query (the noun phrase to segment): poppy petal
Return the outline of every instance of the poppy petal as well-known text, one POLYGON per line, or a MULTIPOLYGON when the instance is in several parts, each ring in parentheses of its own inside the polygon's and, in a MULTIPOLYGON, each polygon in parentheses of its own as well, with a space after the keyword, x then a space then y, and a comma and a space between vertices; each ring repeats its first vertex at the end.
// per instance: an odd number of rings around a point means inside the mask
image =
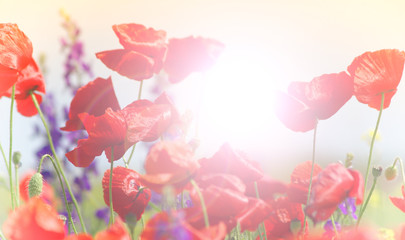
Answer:
POLYGON ((146 79, 152 78, 154 71, 154 65, 155 63, 153 59, 147 56, 137 52, 129 50, 123 49, 119 49, 115 50, 112 50, 100 52, 95 55, 99 59, 109 68, 123 76, 127 77, 131 79, 140 81, 146 79))

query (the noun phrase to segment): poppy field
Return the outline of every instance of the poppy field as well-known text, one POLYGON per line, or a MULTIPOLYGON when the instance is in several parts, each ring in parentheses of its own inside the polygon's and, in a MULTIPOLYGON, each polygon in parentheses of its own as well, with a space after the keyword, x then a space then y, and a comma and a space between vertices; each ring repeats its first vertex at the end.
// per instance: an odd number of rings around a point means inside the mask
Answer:
POLYGON ((48 70, 46 60, 33 54, 35 46, 23 29, 14 23, 0 23, 0 100, 9 99, 9 120, 1 116, 1 123, 8 126, 8 138, 7 149, 0 143, 2 163, 6 170, 6 178, 0 191, 1 207, 6 209, 7 215, 0 219, 0 240, 94 240, 174 239, 283 240, 394 239, 405 240, 405 174, 402 157, 397 157, 386 167, 375 161, 376 147, 380 125, 384 123, 384 112, 395 102, 405 63, 404 49, 386 48, 367 51, 354 57, 347 66, 335 72, 326 72, 314 77, 309 81, 292 81, 286 89, 277 89, 272 112, 283 126, 294 134, 311 133, 310 159, 295 164, 287 174, 287 181, 267 172, 262 162, 251 158, 249 154, 224 141, 213 154, 196 154, 201 145, 199 136, 200 126, 198 113, 180 110, 174 96, 165 90, 170 86, 190 81, 201 81, 216 65, 227 47, 226 43, 207 36, 177 37, 165 30, 141 23, 118 23, 104 30, 114 36, 119 46, 92 53, 111 76, 99 75, 85 57, 85 45, 81 40, 81 28, 62 10, 62 28, 66 35, 60 40, 61 50, 64 55, 63 76, 58 81, 66 96, 61 96, 47 85, 48 70), (348 152, 343 159, 320 162, 317 153, 319 124, 328 121, 346 106, 350 99, 375 113, 375 125, 369 136, 367 156, 361 168, 355 164, 356 156, 348 152), (20 171, 25 158, 13 146, 13 133, 18 127, 15 123, 15 115, 21 115, 34 129, 35 138, 44 140, 34 154, 37 158, 29 171, 20 171), (125 79, 137 89, 129 104, 122 105, 115 87, 119 78, 125 79), (379 194, 379 184, 397 182, 395 193, 388 196, 379 194), (380 211, 393 211, 393 224, 388 226, 378 221, 380 211), (367 214, 372 209, 378 215, 367 214), (143 155, 141 161, 134 155, 143 155), (193 79, 196 74, 202 78, 193 79), (64 112, 61 118, 58 111, 64 112))

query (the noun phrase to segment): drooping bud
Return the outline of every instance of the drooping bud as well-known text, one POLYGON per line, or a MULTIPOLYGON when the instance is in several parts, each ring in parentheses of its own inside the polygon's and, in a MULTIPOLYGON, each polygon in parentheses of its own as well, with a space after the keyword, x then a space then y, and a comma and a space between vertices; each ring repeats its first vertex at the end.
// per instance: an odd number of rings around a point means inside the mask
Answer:
POLYGON ((396 178, 397 174, 397 169, 394 165, 394 167, 391 166, 389 167, 385 170, 385 178, 389 181, 390 181, 396 178))
POLYGON ((372 172, 373 176, 376 178, 380 177, 382 173, 383 168, 380 166, 376 167, 373 167, 372 172))
POLYGON ((28 188, 29 192, 29 197, 31 198, 37 196, 38 196, 42 193, 43 183, 43 179, 42 174, 37 172, 31 178, 29 182, 28 188))
POLYGON ((20 167, 21 165, 21 160, 20 162, 21 158, 21 153, 18 151, 17 151, 13 153, 13 159, 12 157, 13 163, 15 166, 20 167))
POLYGON ((353 158, 354 158, 353 154, 351 153, 347 153, 345 161, 345 167, 348 168, 352 167, 353 158))

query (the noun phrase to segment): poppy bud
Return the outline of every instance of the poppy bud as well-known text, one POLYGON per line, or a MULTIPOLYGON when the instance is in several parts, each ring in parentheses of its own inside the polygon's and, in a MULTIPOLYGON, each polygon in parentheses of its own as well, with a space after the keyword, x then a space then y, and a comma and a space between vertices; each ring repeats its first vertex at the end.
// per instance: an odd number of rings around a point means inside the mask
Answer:
POLYGON ((21 153, 17 151, 18 152, 14 152, 13 154, 13 158, 12 158, 14 165, 16 165, 18 168, 21 164, 21 160, 20 162, 21 157, 21 153))
POLYGON ((392 167, 388 167, 385 171, 385 176, 386 180, 390 181, 396 178, 397 174, 397 170, 395 166, 390 166, 392 167))
POLYGON ((347 153, 345 161, 345 167, 348 168, 352 167, 353 158, 354 158, 353 154, 351 153, 347 153))
POLYGON ((373 167, 372 172, 373 176, 376 178, 380 177, 383 169, 382 168, 381 166, 377 167, 373 167))
POLYGON ((37 196, 38 196, 42 193, 43 183, 43 178, 41 173, 37 172, 32 176, 28 186, 29 193, 29 197, 31 198, 37 196))

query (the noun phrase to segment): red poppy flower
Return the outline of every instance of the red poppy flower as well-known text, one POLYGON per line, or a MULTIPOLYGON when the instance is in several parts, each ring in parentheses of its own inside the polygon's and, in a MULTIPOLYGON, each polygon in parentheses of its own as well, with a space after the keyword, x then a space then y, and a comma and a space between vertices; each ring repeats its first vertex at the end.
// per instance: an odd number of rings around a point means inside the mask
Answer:
POLYGON ((315 222, 326 220, 331 216, 336 209, 338 205, 348 197, 356 198, 356 203, 357 205, 361 203, 363 199, 364 180, 359 172, 354 170, 348 169, 341 165, 342 164, 331 164, 320 172, 317 179, 313 184, 309 203, 305 210, 310 218, 315 222))
POLYGON ((402 198, 396 197, 391 197, 391 196, 389 197, 392 203, 399 209, 403 212, 405 213, 405 189, 403 185, 401 189, 402 191, 402 196, 403 194, 402 198))
POLYGON ((193 152, 191 147, 187 144, 181 141, 167 142, 162 141, 157 143, 151 148, 145 161, 144 167, 147 175, 141 175, 141 181, 148 187, 157 192, 161 193, 165 185, 172 185, 176 190, 176 192, 181 192, 190 179, 192 177, 199 166, 197 162, 193 160, 193 152))
POLYGON ((25 34, 20 30, 16 24, 5 23, 0 24, 0 80, 0 95, 2 94, 12 87, 16 82, 20 74, 20 71, 24 69, 31 61, 32 55, 33 50, 31 42, 25 34))
POLYGON ((78 147, 66 154, 67 159, 77 167, 85 167, 89 166, 96 156, 100 156, 104 150, 107 158, 111 161, 111 148, 114 147, 114 160, 119 160, 132 145, 139 141, 155 141, 166 129, 170 122, 170 106, 162 104, 154 104, 147 100, 138 100, 129 105, 122 110, 114 111, 109 107, 103 115, 96 117, 85 113, 80 113, 79 117, 88 133, 89 137, 78 141, 78 147))
POLYGON ((166 33, 161 30, 158 31, 139 24, 123 24, 119 25, 114 25, 113 29, 124 49, 111 50, 97 53, 96 57, 100 59, 106 66, 120 74, 134 80, 144 80, 152 77, 154 73, 158 73, 161 69, 164 55, 165 55, 166 47, 165 43, 166 33))
POLYGON ((354 94, 359 102, 367 104, 372 108, 379 110, 381 105, 381 93, 384 93, 384 108, 386 108, 390 105, 391 99, 397 90, 397 87, 401 79, 404 66, 405 58, 404 52, 394 49, 385 49, 373 52, 367 52, 355 58, 354 60, 348 68, 348 72, 354 77, 354 94))
MULTIPOLYGON (((120 217, 126 221, 127 217, 134 217, 138 220, 140 219, 151 197, 151 190, 143 186, 139 180, 141 176, 133 170, 127 168, 121 167, 117 167, 113 169, 112 180, 112 194, 113 208, 115 212, 117 212, 120 217)), ((109 206, 109 180, 110 170, 107 170, 104 175, 102 182, 105 203, 109 206)))
POLYGON ((258 228, 259 224, 269 217, 272 211, 272 210, 271 206, 262 200, 260 199, 253 198, 249 198, 249 204, 245 210, 239 214, 236 218, 240 225, 241 229, 240 231, 243 232, 246 230, 251 231, 256 231, 258 228))
MULTIPOLYGON (((27 66, 19 72, 19 76, 17 81, 15 85, 15 99, 17 104, 17 108, 18 112, 24 116, 30 117, 35 115, 38 113, 30 94, 32 91, 39 104, 42 102, 42 95, 45 94, 45 83, 42 74, 39 69, 35 61, 32 58, 27 66)), ((8 91, 3 94, 3 96, 11 97, 12 91, 11 87, 8 91)))
POLYGON ((350 99, 353 94, 353 78, 344 72, 341 72, 336 74, 325 74, 315 78, 310 82, 295 82, 291 83, 288 89, 288 94, 283 93, 279 93, 278 98, 278 104, 276 109, 276 113, 280 120, 289 128, 294 131, 306 132, 314 128, 318 120, 323 120, 329 118, 333 115, 350 99))
POLYGON ((131 239, 129 234, 126 229, 121 219, 117 217, 114 224, 107 229, 96 234, 95 238, 94 238, 90 235, 87 234, 71 235, 65 238, 64 240, 116 240, 129 240, 131 239))
MULTIPOLYGON (((257 187, 259 193, 260 199, 267 200, 274 199, 275 194, 282 194, 286 193, 287 189, 287 185, 280 181, 272 179, 272 178, 266 175, 265 174, 262 178, 256 181, 257 187)), ((246 184, 246 195, 250 197, 256 198, 256 191, 255 187, 254 182, 250 182, 246 184)))
POLYGON ((292 222, 297 221, 301 223, 301 228, 303 227, 304 221, 304 213, 302 210, 301 204, 292 202, 286 197, 280 197, 273 201, 271 205, 273 210, 269 218, 264 221, 267 237, 269 240, 288 239, 293 239, 293 234, 290 227, 292 222))
POLYGON ((110 108, 115 111, 120 109, 118 101, 114 91, 111 78, 110 77, 106 79, 101 78, 97 78, 79 89, 76 93, 70 104, 69 117, 65 125, 61 130, 68 131, 73 131, 83 129, 84 127, 78 115, 85 112, 96 117, 104 114, 106 109, 110 108))
POLYGON ((229 144, 225 144, 210 158, 204 158, 199 160, 201 167, 198 172, 198 175, 202 175, 216 173, 232 174, 238 177, 245 183, 253 182, 258 180, 262 178, 263 174, 260 169, 256 166, 254 162, 249 160, 244 156, 236 152, 231 148, 229 144))
MULTIPOLYGON (((291 179, 287 192, 289 199, 292 201, 304 204, 308 203, 307 202, 307 197, 311 174, 312 162, 310 161, 306 161, 296 166, 293 171, 290 178, 291 179)), ((317 176, 323 169, 316 163, 314 166, 313 176, 312 180, 313 184, 317 181, 317 176)))
MULTIPOLYGON (((30 172, 25 173, 20 181, 19 188, 20 197, 25 201, 23 202, 28 202, 29 200, 29 195, 28 188, 29 182, 34 174, 37 172, 33 171, 28 171, 30 172)), ((48 183, 44 181, 43 184, 42 192, 40 198, 43 200, 47 203, 53 205, 56 201, 53 189, 48 183)))
POLYGON ((226 235, 226 229, 225 224, 221 223, 216 225, 212 225, 208 228, 200 229, 196 229, 190 225, 183 219, 182 212, 175 212, 172 211, 168 212, 161 212, 157 214, 150 219, 147 223, 140 237, 141 240, 158 239, 162 240, 179 239, 207 240, 218 240, 223 239, 226 235))
POLYGON ((59 221, 58 213, 50 206, 37 197, 33 197, 26 204, 21 206, 14 211, 12 211, 6 220, 3 226, 3 233, 8 240, 24 240, 28 239, 37 240, 60 240, 64 239, 65 233, 64 225, 60 219, 59 221))
POLYGON ((200 72, 205 71, 212 67, 223 50, 224 49, 224 45, 216 40, 199 37, 193 37, 189 37, 180 39, 174 38, 170 39, 169 41, 167 53, 163 68, 169 76, 169 81, 172 83, 177 83, 185 79, 190 74, 194 72, 200 72))

